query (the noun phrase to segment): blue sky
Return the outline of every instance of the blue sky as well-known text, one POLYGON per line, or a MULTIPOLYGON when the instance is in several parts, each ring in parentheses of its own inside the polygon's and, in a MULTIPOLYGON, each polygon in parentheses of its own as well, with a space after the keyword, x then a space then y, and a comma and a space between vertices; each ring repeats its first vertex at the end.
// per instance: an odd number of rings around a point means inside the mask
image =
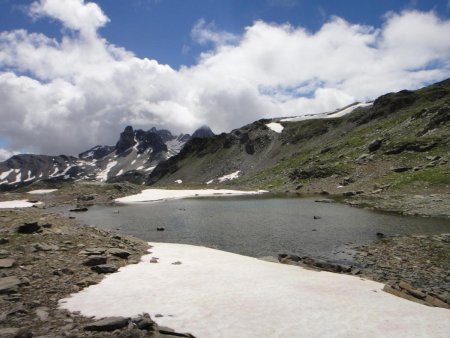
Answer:
MULTIPOLYGON (((449 0, 434 1, 430 0, 352 0, 338 1, 334 0, 322 1, 292 0, 129 0, 96 0, 95 2, 100 6, 111 21, 98 32, 110 42, 126 48, 140 57, 149 57, 176 68, 182 65, 191 65, 196 63, 200 52, 206 48, 195 43, 191 37, 191 31, 198 20, 203 19, 208 23, 214 23, 218 29, 236 34, 242 34, 245 28, 257 20, 278 23, 289 23, 295 26, 301 25, 312 31, 317 31, 333 14, 354 23, 375 26, 381 26, 385 14, 391 11, 397 12, 414 9, 424 11, 433 11, 443 18, 448 18, 450 14, 449 0)), ((24 13, 24 8, 30 5, 31 0, 0 0, 0 31, 22 28, 34 32, 41 32, 49 36, 61 38, 61 25, 53 20, 33 20, 24 13)))
POLYGON ((270 0, 97 0, 0 0, 0 155, 0 160, 16 152, 29 152, 49 154, 76 154, 98 144, 114 144, 121 130, 128 124, 141 129, 167 128, 176 133, 191 133, 199 126, 207 124, 217 133, 225 132, 262 118, 273 118, 327 112, 355 102, 369 101, 387 92, 418 88, 450 77, 450 0, 342 1, 270 0))

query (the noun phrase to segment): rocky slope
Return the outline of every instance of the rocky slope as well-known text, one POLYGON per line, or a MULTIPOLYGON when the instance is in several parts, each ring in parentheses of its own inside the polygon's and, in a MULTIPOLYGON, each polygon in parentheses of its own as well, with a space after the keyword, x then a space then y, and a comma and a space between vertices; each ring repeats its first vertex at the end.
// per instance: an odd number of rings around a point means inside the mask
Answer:
POLYGON ((348 196, 382 194, 387 191, 401 193, 449 194, 450 187, 450 79, 416 91, 402 91, 381 96, 371 104, 357 104, 332 113, 315 116, 304 116, 296 118, 261 120, 228 133, 208 138, 190 140, 179 154, 158 165, 147 180, 148 184, 169 185, 178 180, 191 185, 216 185, 231 184, 236 186, 252 188, 264 188, 277 191, 291 191, 307 194, 322 193, 348 196))
MULTIPOLYGON (((64 155, 57 156, 35 155, 28 154, 16 155, 4 162, 0 162, 0 190, 11 190, 40 181, 47 182, 55 182, 81 180, 87 180, 104 182, 109 181, 117 182, 126 181, 141 184, 160 161, 165 160, 177 154, 187 141, 192 138, 189 134, 173 135, 169 130, 158 130, 154 128, 147 131, 141 130, 135 130, 129 125, 121 134, 119 139, 115 146, 103 146, 99 145, 79 154, 78 158, 64 155)), ((193 134, 207 137, 213 132, 208 128, 202 127, 193 134)))

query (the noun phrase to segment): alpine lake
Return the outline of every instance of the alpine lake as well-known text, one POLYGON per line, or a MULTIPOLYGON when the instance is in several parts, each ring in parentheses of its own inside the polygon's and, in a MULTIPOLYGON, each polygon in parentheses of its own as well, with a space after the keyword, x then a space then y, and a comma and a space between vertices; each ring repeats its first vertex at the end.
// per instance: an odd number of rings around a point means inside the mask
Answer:
POLYGON ((253 257, 276 257, 282 253, 320 258, 335 262, 351 262, 355 247, 379 240, 377 233, 386 236, 411 235, 430 235, 450 232, 450 219, 426 218, 371 211, 316 198, 289 198, 266 195, 242 196, 196 198, 106 206, 94 205, 85 212, 69 212, 70 207, 57 210, 76 218, 83 223, 129 235, 151 242, 181 243, 204 246, 253 257))

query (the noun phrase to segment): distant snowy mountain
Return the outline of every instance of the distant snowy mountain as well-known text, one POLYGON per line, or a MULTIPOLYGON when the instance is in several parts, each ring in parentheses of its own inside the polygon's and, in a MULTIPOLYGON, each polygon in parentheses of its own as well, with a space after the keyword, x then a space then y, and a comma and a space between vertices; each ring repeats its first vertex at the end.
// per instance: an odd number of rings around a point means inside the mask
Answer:
MULTIPOLYGON (((98 145, 79 154, 78 158, 64 155, 57 156, 37 155, 28 154, 16 155, 5 161, 0 163, 0 190, 8 190, 40 181, 56 181, 87 180, 105 182, 127 181, 139 184, 143 183, 158 163, 167 159, 179 153, 187 141, 192 137, 188 134, 174 135, 168 130, 152 128, 146 131, 140 129, 134 130, 131 126, 127 126, 121 134, 119 139, 115 146, 106 146, 98 145)), ((199 137, 210 137, 212 132, 208 127, 202 127, 193 133, 199 137)))

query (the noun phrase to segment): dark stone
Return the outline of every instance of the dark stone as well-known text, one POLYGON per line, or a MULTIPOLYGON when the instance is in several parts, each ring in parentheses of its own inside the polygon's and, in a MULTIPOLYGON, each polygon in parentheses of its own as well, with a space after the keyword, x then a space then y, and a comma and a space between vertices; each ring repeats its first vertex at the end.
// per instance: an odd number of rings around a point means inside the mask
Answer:
POLYGON ((165 228, 163 227, 157 227, 157 231, 165 231, 165 228))
POLYGON ((132 319, 132 323, 135 324, 138 329, 143 330, 150 331, 154 329, 155 323, 150 317, 150 315, 146 314, 145 314, 143 316, 136 318, 132 319))
POLYGON ((70 212, 83 212, 88 211, 88 208, 86 207, 77 207, 73 209, 70 209, 70 212))
POLYGON ((292 180, 302 179, 315 178, 325 178, 333 175, 338 173, 337 169, 325 166, 318 166, 316 167, 308 167, 300 169, 295 169, 291 172, 289 174, 289 178, 292 180))
POLYGON ((77 197, 77 200, 80 201, 91 201, 95 199, 95 196, 93 195, 83 195, 85 196, 81 196, 77 197))
POLYGON ((0 238, 0 244, 5 244, 9 243, 9 239, 7 238, 0 238))
POLYGON ((395 172, 399 173, 408 171, 412 169, 412 167, 398 167, 390 169, 394 172, 395 172))
POLYGON ((385 238, 385 235, 383 233, 379 232, 377 232, 376 235, 377 237, 381 239, 381 238, 385 238))
POLYGON ((123 328, 128 325, 129 320, 128 318, 120 317, 107 317, 109 318, 104 318, 97 321, 93 323, 89 324, 84 327, 84 330, 89 331, 112 331, 123 328))
POLYGON ((345 192, 341 194, 346 197, 350 197, 356 195, 356 193, 352 191, 347 191, 349 192, 345 192))
POLYGON ((319 216, 313 216, 313 219, 317 220, 322 218, 319 216))
POLYGON ((375 140, 374 140, 368 144, 368 148, 369 152, 373 152, 377 150, 381 147, 382 143, 382 140, 378 139, 377 139, 375 140))
POLYGON ((39 222, 34 222, 30 223, 25 223, 17 228, 17 232, 19 233, 26 234, 30 234, 40 232, 42 231, 41 226, 37 223, 39 222))
POLYGON ((106 264, 107 260, 107 258, 103 256, 89 256, 83 263, 84 266, 95 266, 99 265, 106 264))
POLYGON ((31 338, 33 337, 33 333, 27 328, 22 328, 15 334, 14 338, 31 338))
POLYGON ((108 253, 114 256, 125 259, 129 257, 131 255, 128 251, 121 249, 118 248, 108 249, 108 253))
POLYGON ((102 264, 100 265, 92 266, 91 269, 96 272, 100 274, 101 273, 113 273, 118 271, 118 268, 112 265, 108 264, 102 264))

